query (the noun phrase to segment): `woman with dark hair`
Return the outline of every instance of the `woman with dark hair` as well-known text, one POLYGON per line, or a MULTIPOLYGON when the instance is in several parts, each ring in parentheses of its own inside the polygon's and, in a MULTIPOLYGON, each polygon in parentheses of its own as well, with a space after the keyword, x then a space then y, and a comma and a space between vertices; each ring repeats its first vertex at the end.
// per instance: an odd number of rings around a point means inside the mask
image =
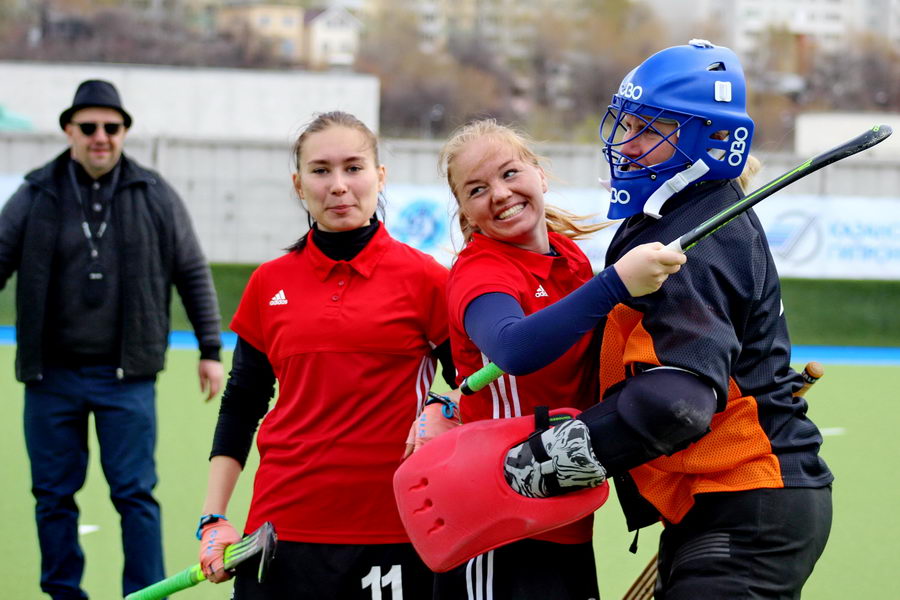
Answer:
POLYGON ((395 598, 426 598, 431 596, 432 575, 409 543, 398 516, 391 485, 392 476, 401 459, 410 422, 424 409, 439 358, 447 381, 453 383, 444 287, 449 272, 430 257, 393 239, 375 215, 385 183, 385 167, 379 163, 376 137, 360 120, 343 112, 319 114, 294 143, 294 187, 312 219, 311 229, 281 257, 261 265, 251 277, 230 327, 239 335, 214 437, 207 494, 197 534, 203 571, 211 581, 222 582, 232 575, 222 569, 224 547, 241 539, 224 514, 258 426, 259 462, 245 534, 270 521, 278 534, 277 552, 264 583, 258 583, 252 561, 237 568, 234 599, 372 599, 389 587, 395 598), (267 412, 276 380, 280 391, 274 407, 267 412))

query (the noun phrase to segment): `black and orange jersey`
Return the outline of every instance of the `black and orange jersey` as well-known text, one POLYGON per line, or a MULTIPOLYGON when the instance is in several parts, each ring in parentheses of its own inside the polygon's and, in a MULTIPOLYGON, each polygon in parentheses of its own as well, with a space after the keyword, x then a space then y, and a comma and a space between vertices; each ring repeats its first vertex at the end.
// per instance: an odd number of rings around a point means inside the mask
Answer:
MULTIPOLYGON (((687 263, 654 294, 629 299, 612 310, 604 323, 601 356, 601 392, 652 364, 679 367, 700 375, 716 389, 720 410, 714 417, 708 434, 684 450, 654 460, 630 471, 639 491, 669 522, 678 523, 692 505, 696 493, 787 487, 822 487, 834 478, 818 453, 822 440, 819 430, 807 417, 807 402, 791 395, 801 384, 800 376, 790 366, 790 342, 782 304, 779 280, 762 226, 751 209, 689 250, 687 263)), ((640 214, 624 221, 609 246, 606 261, 610 265, 636 245, 657 241, 667 244, 740 199, 743 194, 735 181, 716 181, 695 185, 669 200, 660 221, 640 214)))

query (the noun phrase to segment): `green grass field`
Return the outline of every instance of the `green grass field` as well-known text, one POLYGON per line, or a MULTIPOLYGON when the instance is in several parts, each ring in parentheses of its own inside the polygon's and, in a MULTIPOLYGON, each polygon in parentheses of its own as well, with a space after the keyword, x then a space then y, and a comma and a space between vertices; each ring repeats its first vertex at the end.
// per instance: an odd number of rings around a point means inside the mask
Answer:
MULTIPOLYGON (((811 417, 827 435, 822 453, 837 477, 834 489, 835 520, 829 544, 806 588, 803 598, 819 600, 900 598, 900 586, 893 577, 897 568, 896 552, 900 531, 900 481, 893 471, 900 454, 900 411, 891 382, 900 381, 900 367, 827 366, 824 380, 810 392, 811 417)), ((167 369, 159 381, 159 499, 163 508, 166 563, 170 574, 196 562, 197 544, 193 534, 205 490, 207 456, 217 413, 217 403, 204 404, 197 387, 195 351, 171 350, 167 369)), ((0 562, 1 598, 15 600, 46 599, 38 590, 39 563, 28 469, 21 424, 22 406, 21 386, 12 378, 13 347, 3 345, 0 349, 1 387, 5 401, 0 406, 0 476, 5 492, 0 498, 6 554, 0 562)), ((81 537, 87 561, 84 586, 93 600, 119 599, 121 563, 118 518, 109 501, 107 487, 93 451, 87 484, 77 498, 82 512, 81 527, 92 530, 81 537)), ((598 512, 595 540, 602 597, 606 600, 618 600, 654 552, 659 528, 649 528, 641 532, 638 555, 627 552, 633 534, 627 533, 613 494, 607 505, 598 512)), ((226 600, 231 586, 205 583, 174 596, 179 600, 226 600)), ((239 522, 246 513, 254 463, 253 458, 231 504, 230 517, 239 522)))

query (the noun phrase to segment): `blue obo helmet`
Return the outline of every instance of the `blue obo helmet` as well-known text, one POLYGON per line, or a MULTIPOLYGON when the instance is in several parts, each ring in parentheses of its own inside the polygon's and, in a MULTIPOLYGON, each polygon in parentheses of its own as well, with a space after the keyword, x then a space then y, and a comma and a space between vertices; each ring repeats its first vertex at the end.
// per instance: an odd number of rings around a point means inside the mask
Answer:
POLYGON ((748 158, 754 127, 753 122, 746 112, 746 91, 743 70, 735 54, 728 48, 715 46, 704 40, 691 40, 688 45, 670 47, 651 56, 624 78, 601 124, 600 133, 605 145, 603 152, 610 166, 612 194, 608 218, 619 219, 643 212, 658 219, 664 202, 693 182, 734 178, 740 175, 748 158), (659 142, 641 156, 626 155, 623 146, 645 133, 658 136, 659 142), (675 149, 671 157, 655 165, 645 166, 639 162, 664 143, 675 149), (629 115, 633 116, 631 135, 623 139, 623 120, 629 115), (664 123, 666 132, 674 125, 676 129, 666 135, 655 126, 664 123))

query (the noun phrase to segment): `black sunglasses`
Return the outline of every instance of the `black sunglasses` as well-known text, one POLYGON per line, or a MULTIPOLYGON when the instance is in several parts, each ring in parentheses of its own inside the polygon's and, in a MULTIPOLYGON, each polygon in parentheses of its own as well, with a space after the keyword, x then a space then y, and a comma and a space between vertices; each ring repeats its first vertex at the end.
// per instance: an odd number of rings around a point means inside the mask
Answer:
POLYGON ((124 125, 123 123, 103 123, 81 122, 71 122, 78 126, 82 134, 89 137, 96 133, 98 126, 102 126, 105 132, 108 136, 112 136, 118 134, 120 130, 124 125))

